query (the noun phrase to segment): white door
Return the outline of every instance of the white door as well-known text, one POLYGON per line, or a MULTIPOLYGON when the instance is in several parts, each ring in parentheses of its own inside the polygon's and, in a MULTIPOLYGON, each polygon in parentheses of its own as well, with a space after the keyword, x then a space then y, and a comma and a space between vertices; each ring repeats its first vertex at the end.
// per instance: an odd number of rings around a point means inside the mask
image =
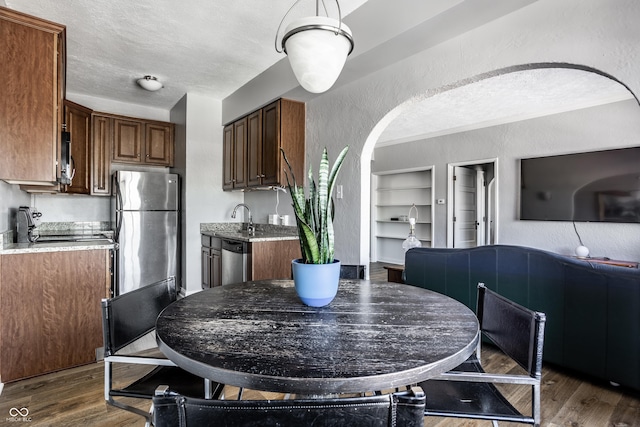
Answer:
POLYGON ((477 174, 475 170, 470 168, 465 167, 455 166, 453 183, 454 189, 454 216, 453 220, 454 248, 465 248, 476 247, 478 242, 477 229, 478 224, 477 219, 477 174))

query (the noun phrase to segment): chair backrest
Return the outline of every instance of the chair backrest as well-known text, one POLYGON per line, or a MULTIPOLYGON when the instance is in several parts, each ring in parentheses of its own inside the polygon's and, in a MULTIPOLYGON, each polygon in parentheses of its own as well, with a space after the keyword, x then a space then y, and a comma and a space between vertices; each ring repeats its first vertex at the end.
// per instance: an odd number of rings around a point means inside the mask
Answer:
POLYGON ((544 332, 546 317, 544 313, 533 311, 518 304, 486 288, 483 283, 478 283, 477 315, 481 331, 502 351, 514 360, 529 373, 531 377, 541 379, 544 332))
POLYGON ((414 385, 410 390, 391 394, 349 398, 274 400, 212 400, 188 398, 171 392, 157 392, 153 400, 155 427, 196 426, 202 427, 211 426, 229 427, 270 426, 295 426, 334 427, 339 426, 362 427, 387 427, 391 426, 422 427, 424 422, 425 396, 421 388, 414 385))
POLYGON ((177 299, 176 285, 174 276, 110 299, 102 299, 102 308, 104 348, 105 356, 110 356, 122 348, 140 338, 153 330, 158 316, 162 310, 177 299))

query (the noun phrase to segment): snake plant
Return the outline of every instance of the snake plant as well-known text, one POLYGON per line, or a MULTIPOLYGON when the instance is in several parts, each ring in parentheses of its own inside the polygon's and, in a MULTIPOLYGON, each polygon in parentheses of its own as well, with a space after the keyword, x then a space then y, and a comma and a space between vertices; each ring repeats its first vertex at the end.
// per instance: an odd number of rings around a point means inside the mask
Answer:
POLYGON ((328 264, 334 262, 334 234, 333 223, 334 209, 332 199, 332 194, 336 178, 348 151, 348 145, 340 153, 330 170, 328 156, 326 147, 324 148, 319 167, 317 185, 314 179, 311 165, 308 174, 308 196, 305 192, 304 187, 297 184, 293 171, 284 151, 281 149, 285 161, 289 170, 287 174, 285 170, 287 184, 292 200, 301 247, 303 262, 309 264, 328 264))

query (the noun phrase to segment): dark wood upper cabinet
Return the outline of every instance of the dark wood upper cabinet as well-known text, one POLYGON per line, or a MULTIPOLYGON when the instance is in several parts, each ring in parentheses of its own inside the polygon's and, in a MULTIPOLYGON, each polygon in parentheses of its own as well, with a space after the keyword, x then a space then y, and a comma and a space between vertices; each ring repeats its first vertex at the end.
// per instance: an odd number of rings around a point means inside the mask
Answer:
POLYGON ((263 128, 262 124, 263 114, 263 110, 258 110, 251 114, 247 118, 248 123, 247 142, 248 142, 247 151, 248 187, 256 186, 261 184, 263 179, 263 170, 262 166, 263 160, 263 152, 262 148, 263 140, 263 128))
POLYGON ((299 182, 304 179, 305 121, 305 107, 304 103, 284 99, 280 99, 240 119, 224 128, 224 142, 223 155, 225 160, 223 165, 224 173, 223 189, 227 190, 247 187, 251 188, 278 185, 286 185, 285 171, 288 171, 280 150, 284 150, 294 170, 295 175, 299 182), (246 167, 246 184, 238 185, 237 171, 242 167, 246 167), (241 147, 247 147, 243 158, 241 147), (233 185, 229 184, 234 175, 236 180, 233 185), (231 143, 235 144, 232 151, 231 143), (233 151, 234 157, 229 154, 233 151))
POLYGON ((63 117, 65 45, 65 26, 47 21, 0 6, 0 44, 2 52, 0 63, 0 151, 0 179, 16 184, 34 184, 47 185, 56 184, 59 174, 58 160, 60 156, 60 148, 63 117))
POLYGON ((234 128, 233 123, 224 127, 223 134, 223 190, 233 190, 234 175, 233 152, 234 134, 234 128))
POLYGON ((223 174, 224 178, 223 189, 228 190, 243 188, 247 187, 247 125, 248 119, 245 117, 224 128, 224 144, 223 151, 224 161, 223 174))
POLYGON ((71 184, 66 186, 64 191, 68 193, 81 194, 91 194, 91 143, 92 139, 91 130, 91 118, 92 110, 67 100, 64 101, 66 130, 70 133, 71 166, 73 170, 71 184))
POLYGON ((141 121, 118 118, 114 118, 113 124, 114 128, 113 155, 112 160, 115 162, 138 163, 142 163, 142 147, 143 129, 144 125, 141 121))
POLYGON ((150 122, 145 122, 145 156, 144 163, 149 164, 167 166, 172 166, 174 157, 174 126, 172 123, 150 122))
POLYGON ((109 117, 98 114, 92 114, 92 157, 91 180, 91 194, 96 195, 110 195, 111 191, 110 184, 110 176, 111 158, 113 135, 113 120, 109 117))

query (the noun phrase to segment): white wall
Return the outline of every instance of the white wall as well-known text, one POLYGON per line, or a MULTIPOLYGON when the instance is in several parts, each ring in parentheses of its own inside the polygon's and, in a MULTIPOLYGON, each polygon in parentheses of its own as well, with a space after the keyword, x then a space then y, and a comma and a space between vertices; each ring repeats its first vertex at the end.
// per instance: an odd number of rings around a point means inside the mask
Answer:
MULTIPOLYGON (((446 89, 448 85, 499 69, 530 63, 560 62, 584 65, 606 72, 622 81, 636 94, 640 94, 640 26, 636 25, 640 12, 640 1, 619 0, 613 8, 609 2, 598 0, 539 0, 533 4, 454 39, 395 63, 362 79, 307 102, 307 160, 318 158, 321 147, 326 145, 332 153, 337 153, 342 146, 349 144, 352 150, 339 180, 345 187, 345 197, 336 221, 336 257, 349 264, 367 262, 369 246, 369 224, 368 211, 370 155, 382 129, 392 117, 396 107, 411 99, 420 99, 446 89)), ((500 232, 500 240, 516 242, 519 229, 506 226, 500 232)), ((615 252, 626 259, 637 254, 636 243, 617 248, 615 252)), ((537 232, 552 239, 559 230, 541 225, 537 232)), ((594 234, 595 239, 607 240, 607 232, 594 234)), ((513 208, 502 206, 508 216, 513 208)), ((639 234, 636 225, 634 235, 639 234)))
MULTIPOLYGON (((518 220, 519 186, 519 158, 531 157, 634 146, 640 146, 640 108, 634 99, 607 105, 466 132, 377 148, 372 169, 377 172, 430 165, 434 166, 434 199, 448 199, 447 168, 451 162, 471 162, 488 158, 497 158, 497 170, 499 196, 498 243, 530 246, 571 255, 580 243, 570 221, 557 221, 547 222, 518 220)), ((594 256, 607 256, 613 259, 640 260, 640 247, 637 243, 640 230, 638 224, 587 223, 578 222, 576 226, 584 243, 594 256)), ((434 219, 434 247, 447 247, 447 205, 436 205, 434 219)))
POLYGON ((229 221, 229 217, 235 205, 243 201, 243 193, 222 191, 222 142, 221 101, 202 95, 189 93, 178 102, 170 112, 170 121, 176 123, 176 160, 174 172, 179 173, 182 179, 182 250, 183 254, 182 275, 182 285, 189 294, 201 290, 201 254, 200 223, 221 222, 229 221))
POLYGON ((15 216, 19 206, 30 206, 30 196, 25 192, 20 190, 18 185, 12 185, 0 180, 0 233, 12 229, 15 231, 15 216))

